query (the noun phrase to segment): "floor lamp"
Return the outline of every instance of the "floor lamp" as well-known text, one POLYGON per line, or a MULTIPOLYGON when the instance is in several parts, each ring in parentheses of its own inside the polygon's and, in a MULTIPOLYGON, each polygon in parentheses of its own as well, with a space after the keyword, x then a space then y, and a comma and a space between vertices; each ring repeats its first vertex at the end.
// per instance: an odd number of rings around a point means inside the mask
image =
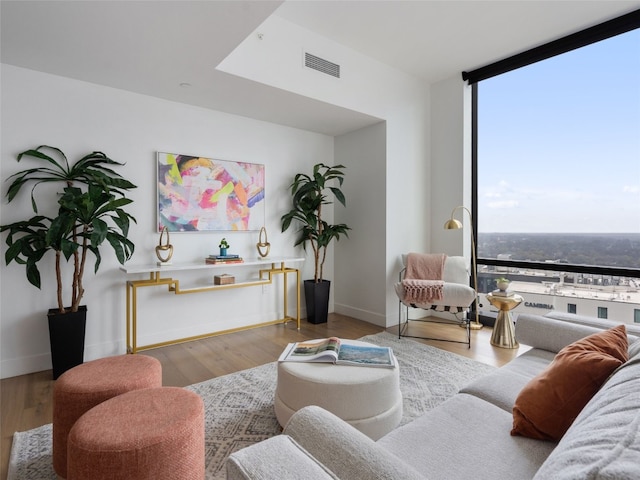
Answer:
POLYGON ((479 321, 479 303, 478 294, 476 252, 473 229, 473 220, 472 215, 469 209, 463 206, 456 206, 451 213, 451 217, 444 225, 444 230, 463 229, 463 224, 458 220, 454 219, 455 212, 460 209, 465 211, 468 213, 470 222, 471 230, 472 256, 473 283, 476 296, 475 300, 476 304, 475 309, 475 322, 470 322, 469 327, 473 330, 479 330, 483 328, 483 326, 479 321))

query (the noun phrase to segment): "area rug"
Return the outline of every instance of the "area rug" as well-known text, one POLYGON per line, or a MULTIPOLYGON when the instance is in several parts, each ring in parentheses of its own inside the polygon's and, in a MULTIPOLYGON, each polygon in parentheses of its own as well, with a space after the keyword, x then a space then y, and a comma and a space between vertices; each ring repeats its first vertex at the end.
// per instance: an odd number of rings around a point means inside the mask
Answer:
MULTIPOLYGON (((206 479, 211 480, 225 479, 225 460, 230 453, 278 434, 282 431, 275 417, 273 405, 276 377, 276 362, 267 364, 186 387, 202 396, 205 406, 206 479)), ((382 332, 360 339, 375 344, 392 348, 398 360, 400 368, 400 386, 403 396, 403 417, 400 425, 407 423, 451 397, 463 386, 472 380, 495 369, 491 366, 448 352, 407 339, 398 339, 396 335, 382 332)), ((51 437, 53 427, 49 424, 26 432, 17 432, 14 436, 9 468, 8 480, 56 480, 52 466, 51 437)))

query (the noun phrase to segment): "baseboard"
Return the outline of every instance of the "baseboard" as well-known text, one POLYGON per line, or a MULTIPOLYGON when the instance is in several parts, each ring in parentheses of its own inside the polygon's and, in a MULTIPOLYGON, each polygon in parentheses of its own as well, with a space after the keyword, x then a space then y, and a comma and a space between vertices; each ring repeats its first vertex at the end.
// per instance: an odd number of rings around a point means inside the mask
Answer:
MULTIPOLYGON (((261 323, 265 323, 282 317, 282 312, 273 311, 247 317, 235 318, 222 325, 218 324, 215 328, 200 325, 185 329, 174 329, 152 334, 138 336, 138 345, 146 345, 164 342, 178 338, 183 338, 235 328, 249 327, 261 323)), ((50 352, 45 352, 37 355, 7 359, 0 361, 0 378, 8 378, 21 375, 44 371, 52 369, 50 352)), ((84 357, 85 362, 109 356, 122 354, 126 353, 125 337, 112 342, 92 344, 85 344, 84 357)), ((295 315, 295 308, 288 310, 289 315, 295 315)), ((305 318, 305 310, 301 307, 301 318, 305 318)))
MULTIPOLYGON (((6 378, 49 370, 52 370, 51 355, 50 351, 41 354, 25 357, 21 357, 3 360, 0 364, 0 378, 6 378)), ((84 357, 85 362, 113 355, 125 354, 125 341, 123 337, 122 341, 89 345, 85 344, 84 357)))
POLYGON ((334 303, 334 311, 337 313, 355 318, 387 329, 388 325, 385 316, 374 312, 362 309, 358 309, 344 304, 334 303))
POLYGON ((3 360, 0 363, 0 377, 2 379, 52 369, 50 352, 26 357, 21 357, 3 360))

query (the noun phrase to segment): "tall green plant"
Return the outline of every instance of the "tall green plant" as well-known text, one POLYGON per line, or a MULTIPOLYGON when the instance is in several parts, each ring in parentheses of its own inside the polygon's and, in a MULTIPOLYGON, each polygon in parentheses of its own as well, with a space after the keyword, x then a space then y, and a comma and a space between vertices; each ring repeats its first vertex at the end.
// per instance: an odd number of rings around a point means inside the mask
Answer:
POLYGON ((31 190, 31 204, 34 212, 39 213, 35 195, 36 187, 43 183, 62 182, 64 186, 60 197, 57 201, 58 211, 55 217, 36 215, 29 219, 0 227, 0 231, 8 231, 6 243, 9 247, 5 255, 6 265, 13 261, 25 265, 28 282, 41 289, 41 278, 38 265, 48 251, 55 251, 55 265, 58 311, 63 314, 65 310, 63 299, 62 258, 68 261, 73 257, 73 267, 70 311, 76 312, 84 295, 83 280, 88 251, 95 256, 94 272, 98 271, 101 261, 100 249, 106 241, 112 248, 121 265, 134 253, 134 244, 127 238, 130 222, 136 219, 122 208, 133 202, 124 195, 136 186, 116 173, 111 167, 124 165, 111 159, 101 152, 92 152, 70 165, 66 156, 60 149, 44 145, 18 154, 17 161, 27 156, 43 162, 43 166, 24 170, 9 177, 10 185, 6 195, 10 203, 24 186, 33 182, 31 190), (84 189, 74 185, 80 184, 84 189))
POLYGON ((341 189, 344 179, 344 165, 338 165, 331 167, 319 162, 313 168, 313 172, 311 176, 301 173, 296 174, 290 188, 292 199, 293 208, 281 217, 282 232, 286 231, 295 219, 299 225, 298 236, 294 246, 302 244, 305 250, 308 243, 312 247, 315 262, 314 279, 316 283, 323 280, 323 268, 325 261, 327 248, 334 238, 337 242, 342 234, 348 237, 347 231, 351 229, 345 224, 330 225, 322 217, 324 205, 333 204, 329 199, 329 192, 346 208, 346 202, 345 197, 341 189))

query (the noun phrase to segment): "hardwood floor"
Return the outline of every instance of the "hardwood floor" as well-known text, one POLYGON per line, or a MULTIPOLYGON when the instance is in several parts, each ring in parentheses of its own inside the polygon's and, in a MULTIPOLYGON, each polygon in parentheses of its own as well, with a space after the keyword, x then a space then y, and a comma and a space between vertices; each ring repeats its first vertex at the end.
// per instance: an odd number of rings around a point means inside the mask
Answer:
MULTIPOLYGON (((269 326, 141 352, 161 360, 163 370, 163 384, 167 386, 184 386, 256 366, 276 360, 286 344, 306 339, 333 336, 352 339, 380 332, 383 328, 352 318, 332 313, 328 323, 319 325, 302 322, 301 330, 297 331, 293 322, 283 325, 269 326)), ((52 422, 52 395, 53 383, 51 370, 0 380, 1 439, 0 478, 6 478, 13 435, 14 431, 24 431, 52 422)), ((503 365, 528 348, 523 346, 514 350, 496 348, 490 345, 491 329, 486 328, 472 332, 472 345, 470 349, 464 344, 427 340, 415 340, 495 366, 503 365)), ((464 331, 458 327, 435 324, 411 324, 412 334, 459 339, 464 338, 464 331)), ((392 327, 387 330, 395 335, 398 327, 392 327)))

